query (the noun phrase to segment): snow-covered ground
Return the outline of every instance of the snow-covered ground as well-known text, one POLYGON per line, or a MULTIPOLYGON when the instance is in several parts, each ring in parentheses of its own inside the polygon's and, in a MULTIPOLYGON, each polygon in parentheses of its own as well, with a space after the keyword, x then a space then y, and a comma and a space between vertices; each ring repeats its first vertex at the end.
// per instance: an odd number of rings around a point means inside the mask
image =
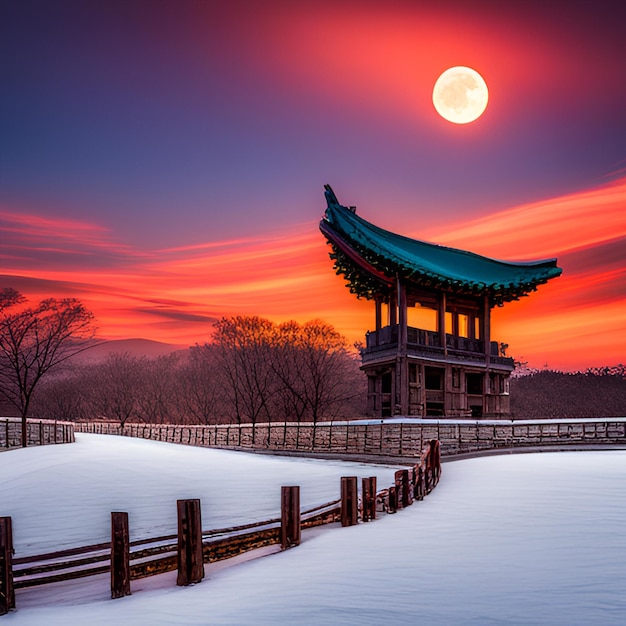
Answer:
MULTIPOLYGON (((334 527, 304 535, 301 547, 227 567, 206 566, 206 580, 190 588, 176 588, 174 573, 133 582, 133 596, 110 601, 107 575, 16 592, 18 610, 0 618, 0 623, 43 626, 265 624, 551 624, 624 624, 626 609, 626 451, 527 454, 473 459, 444 464, 441 484, 426 499, 399 513, 347 529, 334 527)), ((12 515, 17 557, 59 547, 104 541, 109 537, 109 511, 129 510, 132 539, 176 531, 176 498, 201 497, 204 529, 277 516, 280 484, 300 484, 303 508, 338 497, 340 475, 378 476, 380 488, 391 483, 394 469, 326 461, 271 457, 104 436, 78 435, 76 444, 14 451, 0 455, 0 515, 12 515), (233 505, 243 499, 249 504, 244 511, 233 505)))

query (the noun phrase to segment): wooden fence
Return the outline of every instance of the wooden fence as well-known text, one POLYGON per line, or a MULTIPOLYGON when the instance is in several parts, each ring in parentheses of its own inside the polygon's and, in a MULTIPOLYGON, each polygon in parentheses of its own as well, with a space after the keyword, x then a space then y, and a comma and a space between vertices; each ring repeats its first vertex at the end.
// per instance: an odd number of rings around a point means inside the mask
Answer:
POLYGON ((400 422, 275 423, 264 423, 240 425, 229 424, 202 426, 127 424, 122 428, 119 423, 107 422, 76 423, 76 432, 124 435, 174 443, 238 450, 254 449, 341 454, 360 454, 372 457, 381 456, 410 457, 416 455, 430 439, 439 439, 444 456, 519 447, 546 447, 580 445, 607 445, 626 446, 626 418, 607 418, 607 419, 499 421, 467 420, 431 420, 400 422))
POLYGON ((279 544, 282 550, 300 545, 300 530, 339 521, 344 526, 374 520, 377 512, 393 513, 421 499, 437 485, 441 471, 440 443, 434 439, 424 447, 412 467, 396 471, 394 484, 380 492, 376 492, 376 477, 363 478, 362 495, 359 499, 356 476, 341 478, 341 498, 306 510, 300 511, 299 486, 289 486, 281 488, 281 517, 232 527, 201 531, 200 500, 177 500, 178 520, 178 533, 129 541, 128 513, 124 512, 111 512, 111 541, 26 557, 14 556, 11 517, 0 517, 0 616, 16 608, 15 590, 111 572, 111 598, 118 598, 131 594, 131 581, 174 570, 178 570, 177 585, 187 585, 201 580, 204 575, 204 564, 222 560, 262 547, 279 544))
MULTIPOLYGON (((27 419, 27 442, 28 446, 32 446, 65 443, 70 443, 75 441, 74 430, 74 423, 70 422, 49 420, 41 420, 27 419)), ((5 448, 14 448, 21 447, 22 427, 21 419, 17 418, 2 418, 0 421, 0 449, 5 448)))

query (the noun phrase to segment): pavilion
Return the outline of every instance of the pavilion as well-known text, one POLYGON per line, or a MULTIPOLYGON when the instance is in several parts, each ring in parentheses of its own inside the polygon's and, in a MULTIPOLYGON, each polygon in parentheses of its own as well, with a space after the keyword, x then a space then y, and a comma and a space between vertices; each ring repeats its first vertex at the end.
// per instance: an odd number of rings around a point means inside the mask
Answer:
POLYGON ((330 254, 337 275, 343 275, 352 294, 375 302, 375 329, 366 333, 366 343, 361 352, 363 369, 368 378, 368 413, 375 417, 401 416, 505 417, 510 414, 509 377, 514 368, 514 360, 505 354, 504 345, 491 339, 491 309, 527 295, 562 272, 555 259, 518 263, 496 260, 466 251, 408 238, 379 228, 357 215, 355 207, 341 206, 329 184, 325 186, 327 208, 319 227, 333 249, 330 254))

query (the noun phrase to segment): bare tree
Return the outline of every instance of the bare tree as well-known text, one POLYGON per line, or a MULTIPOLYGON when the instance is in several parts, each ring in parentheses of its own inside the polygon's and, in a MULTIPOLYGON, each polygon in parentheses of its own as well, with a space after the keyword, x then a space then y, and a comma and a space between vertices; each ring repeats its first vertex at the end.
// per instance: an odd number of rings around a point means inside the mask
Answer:
POLYGON ((85 390, 92 413, 91 418, 116 419, 122 428, 129 419, 140 417, 139 391, 143 381, 142 373, 147 362, 146 357, 138 358, 126 353, 111 353, 104 362, 90 366, 85 373, 88 383, 85 390))
POLYGON ((215 424, 218 420, 218 410, 222 407, 223 401, 222 395, 223 391, 221 378, 216 356, 216 347, 209 345, 191 347, 186 353, 185 358, 176 371, 176 390, 178 397, 177 404, 190 422, 204 424, 215 424))
POLYGON ((363 377, 353 357, 348 351, 346 339, 330 325, 322 321, 312 320, 300 326, 293 321, 279 326, 279 349, 273 362, 275 370, 283 383, 290 391, 294 398, 293 403, 306 412, 306 417, 315 423, 322 417, 336 416, 338 412, 345 410, 348 403, 361 393, 361 387, 359 383, 363 377))
POLYGON ((33 393, 44 376, 69 358, 93 345, 91 341, 95 333, 92 314, 77 299, 45 299, 35 307, 26 307, 24 298, 13 290, 3 290, 0 295, 0 392, 17 410, 22 420, 22 446, 27 447, 27 418, 33 393))
POLYGON ((216 358, 224 379, 224 390, 235 409, 235 416, 238 423, 249 421, 254 424, 263 419, 269 421, 271 417, 271 401, 276 389, 276 378, 270 364, 271 351, 275 336, 275 326, 271 321, 255 316, 236 316, 231 318, 224 318, 216 323, 213 343, 216 347, 216 358))
POLYGON ((178 365, 179 357, 175 354, 170 354, 151 359, 144 358, 139 361, 139 369, 137 373, 136 384, 137 413, 144 421, 154 424, 160 424, 170 421, 175 408, 173 399, 176 383, 175 372, 178 365))
POLYGON ((76 421, 84 417, 86 401, 84 390, 89 386, 85 376, 84 368, 80 368, 74 365, 69 367, 66 371, 54 373, 42 380, 33 396, 31 403, 31 412, 39 417, 46 419, 76 421))
POLYGON ((321 417, 331 417, 348 410, 356 397, 363 394, 364 378, 353 355, 348 350, 346 340, 330 325, 317 320, 300 325, 293 321, 276 326, 271 322, 258 317, 235 317, 218 321, 213 341, 220 369, 225 377, 224 390, 235 409, 237 422, 279 419, 311 420, 316 423, 321 417))

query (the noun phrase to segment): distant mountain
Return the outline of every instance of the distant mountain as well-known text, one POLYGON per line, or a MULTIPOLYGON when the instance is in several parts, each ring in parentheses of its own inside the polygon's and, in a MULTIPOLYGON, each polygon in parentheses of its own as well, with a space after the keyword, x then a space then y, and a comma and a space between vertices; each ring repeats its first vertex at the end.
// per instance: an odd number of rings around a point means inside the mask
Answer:
POLYGON ((111 354, 115 353, 119 354, 127 353, 131 356, 153 358, 170 354, 179 351, 187 349, 190 346, 173 344, 138 338, 131 339, 114 340, 95 343, 93 347, 75 356, 72 360, 79 360, 83 362, 97 362, 105 359, 111 354))

